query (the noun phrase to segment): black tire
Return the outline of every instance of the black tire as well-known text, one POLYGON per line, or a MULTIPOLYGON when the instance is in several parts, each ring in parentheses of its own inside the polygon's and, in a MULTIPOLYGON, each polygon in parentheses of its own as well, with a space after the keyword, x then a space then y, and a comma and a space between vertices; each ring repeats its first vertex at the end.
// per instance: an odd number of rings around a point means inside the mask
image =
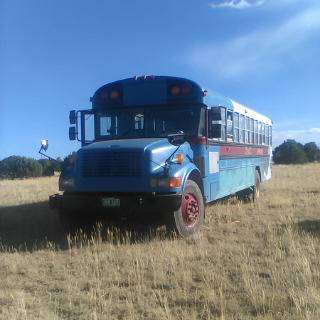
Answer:
POLYGON ((184 191, 182 195, 182 201, 179 209, 175 211, 166 214, 166 227, 170 232, 174 232, 178 234, 183 237, 187 237, 193 235, 198 232, 201 226, 204 222, 205 213, 204 212, 204 202, 202 193, 197 183, 192 180, 188 180, 184 191))

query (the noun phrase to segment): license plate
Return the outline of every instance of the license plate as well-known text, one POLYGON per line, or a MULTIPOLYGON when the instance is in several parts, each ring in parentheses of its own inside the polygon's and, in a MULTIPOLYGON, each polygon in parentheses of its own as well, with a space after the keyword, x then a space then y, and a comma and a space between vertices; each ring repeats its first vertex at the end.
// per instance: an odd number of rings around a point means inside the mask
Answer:
POLYGON ((106 197, 101 199, 102 205, 104 207, 119 207, 120 205, 120 199, 111 197, 106 197))

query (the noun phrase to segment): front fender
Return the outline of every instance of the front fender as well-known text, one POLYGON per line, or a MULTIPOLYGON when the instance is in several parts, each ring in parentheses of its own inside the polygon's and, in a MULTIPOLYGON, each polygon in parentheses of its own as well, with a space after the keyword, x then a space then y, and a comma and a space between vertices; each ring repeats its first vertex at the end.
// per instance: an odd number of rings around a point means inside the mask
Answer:
MULTIPOLYGON (((180 177, 182 178, 182 185, 179 191, 182 192, 184 192, 188 178, 192 175, 198 175, 198 176, 201 180, 201 175, 199 169, 193 163, 189 163, 182 167, 181 167, 173 172, 172 171, 171 176, 180 177)), ((203 191, 202 188, 202 182, 200 186, 201 191, 203 191)), ((198 183, 199 185, 199 181, 195 181, 198 183)))

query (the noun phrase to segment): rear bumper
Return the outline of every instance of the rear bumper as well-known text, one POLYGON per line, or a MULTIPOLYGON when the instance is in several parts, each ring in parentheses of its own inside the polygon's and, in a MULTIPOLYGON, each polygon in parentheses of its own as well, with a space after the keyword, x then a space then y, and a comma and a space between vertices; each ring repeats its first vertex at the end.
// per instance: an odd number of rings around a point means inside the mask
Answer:
POLYGON ((98 213, 104 213, 108 211, 125 213, 126 212, 152 212, 175 211, 181 206, 181 194, 153 194, 149 193, 137 194, 127 193, 129 194, 121 193, 67 193, 62 194, 54 194, 49 197, 49 204, 51 209, 82 210, 94 210, 98 213), (120 207, 104 207, 102 199, 111 197, 120 200, 120 207))

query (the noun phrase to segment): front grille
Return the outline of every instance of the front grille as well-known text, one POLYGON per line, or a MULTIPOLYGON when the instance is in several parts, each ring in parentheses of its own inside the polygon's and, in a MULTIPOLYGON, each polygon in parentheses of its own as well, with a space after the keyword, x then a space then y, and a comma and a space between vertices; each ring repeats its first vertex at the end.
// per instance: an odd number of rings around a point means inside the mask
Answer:
POLYGON ((141 176, 141 151, 125 151, 103 150, 87 150, 82 152, 82 159, 81 163, 82 169, 82 177, 124 177, 141 176))

